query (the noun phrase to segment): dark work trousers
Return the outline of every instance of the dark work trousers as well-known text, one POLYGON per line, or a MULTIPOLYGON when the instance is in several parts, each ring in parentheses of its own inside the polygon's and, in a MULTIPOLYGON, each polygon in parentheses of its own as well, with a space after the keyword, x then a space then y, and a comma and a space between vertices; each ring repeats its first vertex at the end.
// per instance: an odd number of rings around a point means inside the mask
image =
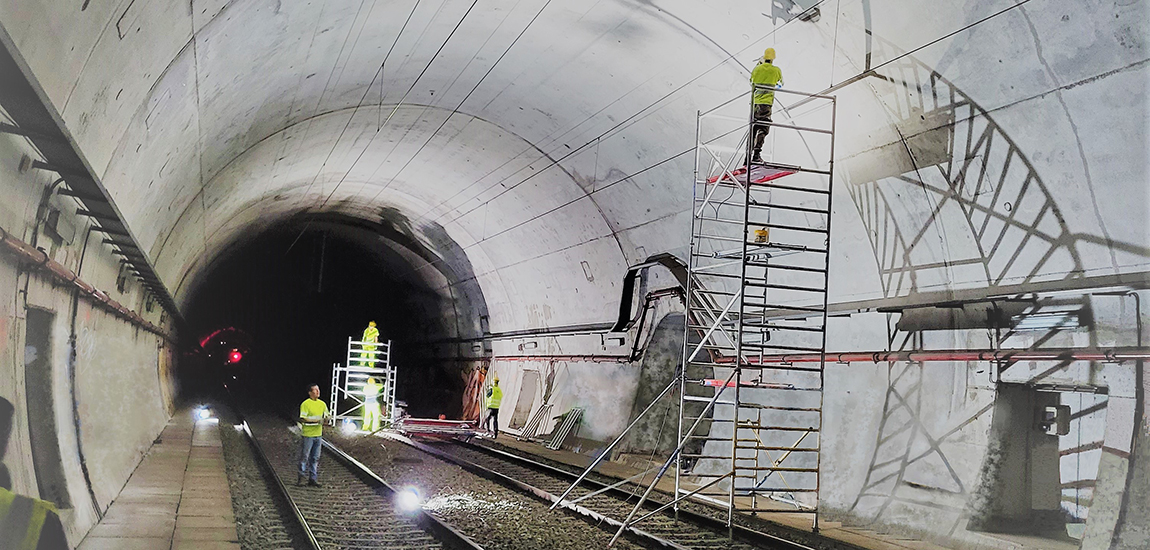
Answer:
POLYGON ((497 436, 499 431, 498 418, 499 408, 488 408, 488 414, 484 422, 484 427, 497 436))
POLYGON ((773 104, 754 104, 754 110, 753 117, 755 133, 753 148, 754 155, 758 156, 761 150, 765 137, 769 133, 773 104))

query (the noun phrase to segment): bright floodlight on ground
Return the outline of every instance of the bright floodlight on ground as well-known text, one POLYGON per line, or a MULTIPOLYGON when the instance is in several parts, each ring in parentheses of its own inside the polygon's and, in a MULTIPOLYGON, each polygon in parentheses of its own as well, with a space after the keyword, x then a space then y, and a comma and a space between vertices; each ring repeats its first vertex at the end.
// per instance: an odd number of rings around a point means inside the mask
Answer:
POLYGON ((205 420, 211 418, 211 411, 206 407, 202 406, 197 408, 195 412, 197 418, 201 420, 205 420))
POLYGON ((411 513, 421 508, 421 497, 417 489, 409 486, 396 493, 395 499, 397 508, 401 511, 411 513))
POLYGON ((356 427, 354 422, 350 419, 344 419, 341 424, 341 430, 342 434, 346 436, 354 434, 356 427))

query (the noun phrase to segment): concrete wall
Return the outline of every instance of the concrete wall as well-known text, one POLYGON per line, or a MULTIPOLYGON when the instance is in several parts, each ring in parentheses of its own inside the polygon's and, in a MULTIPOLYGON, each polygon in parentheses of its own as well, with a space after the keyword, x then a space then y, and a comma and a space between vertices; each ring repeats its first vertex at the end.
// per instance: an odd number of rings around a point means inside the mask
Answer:
MULTIPOLYGON (((16 419, 3 466, 10 472, 15 492, 33 496, 66 495, 61 515, 70 543, 77 544, 115 497, 169 417, 175 390, 169 377, 161 381, 161 361, 169 372, 173 361, 172 348, 155 335, 139 329, 84 300, 76 301, 70 288, 52 285, 45 276, 18 270, 12 257, 0 252, 0 397, 14 403, 16 419), (48 320, 46 331, 27 340, 29 309, 48 320), (55 437, 55 453, 33 452, 33 437, 40 443, 55 437), (33 381, 27 379, 26 361, 38 368, 33 381), (36 409, 36 423, 28 422, 31 410, 36 409)), ((50 204, 61 211, 61 220, 77 229, 70 242, 55 239, 40 227, 38 236, 36 218, 42 194, 54 178, 43 172, 18 173, 19 156, 36 154, 22 138, 0 135, 0 225, 5 231, 27 242, 36 241, 52 258, 79 273, 82 278, 157 324, 161 322, 159 306, 149 313, 145 309, 146 299, 137 282, 129 282, 122 293, 117 288, 120 263, 95 232, 84 246, 89 222, 73 216, 78 204, 64 197, 53 197, 50 204)))
MULTIPOLYGON (((401 36, 406 6, 261 0, 90 3, 0 1, 0 17, 171 289, 185 299, 196 274, 239 236, 308 210, 374 220, 381 206, 403 214, 417 234, 452 241, 473 269, 463 279, 439 281, 453 292, 464 279, 479 284, 492 333, 611 321, 625 268, 663 250, 686 257, 695 113, 745 91, 748 67, 766 45, 777 48, 788 88, 832 91, 838 98, 831 299, 887 306, 1016 293, 1088 282, 1145 284, 1150 255, 1146 187, 1147 2, 1033 0, 1022 5, 990 0, 956 2, 852 0, 823 4, 818 20, 796 20, 784 2, 553 2, 517 40, 544 2, 464 13, 471 3, 452 0, 418 10, 401 36)), ((1138 383, 1129 364, 1015 365, 1000 374, 984 364, 833 366, 828 369, 825 506, 847 521, 918 533, 963 546, 1006 544, 964 529, 986 459, 996 382, 1062 381, 1108 387, 1107 407, 1083 416, 1076 435, 1103 448, 1061 455, 1060 467, 1099 472, 1093 494, 1086 539, 1139 541, 1140 531, 1117 518, 1139 474, 1128 474, 1138 383)), ((513 397, 525 368, 554 372, 556 414, 572 406, 590 407, 581 435, 602 442, 622 428, 635 402, 641 367, 630 363, 506 359, 532 340, 531 354, 614 354, 647 337, 630 333, 622 346, 595 335, 495 339, 492 364, 513 397)), ((897 318, 874 314, 836 320, 831 332, 833 349, 1083 346, 1130 341, 1135 331, 1128 299, 1092 297, 1092 327, 995 341, 983 330, 896 330, 897 318)), ((805 143, 771 139, 770 154, 804 155, 805 143)))

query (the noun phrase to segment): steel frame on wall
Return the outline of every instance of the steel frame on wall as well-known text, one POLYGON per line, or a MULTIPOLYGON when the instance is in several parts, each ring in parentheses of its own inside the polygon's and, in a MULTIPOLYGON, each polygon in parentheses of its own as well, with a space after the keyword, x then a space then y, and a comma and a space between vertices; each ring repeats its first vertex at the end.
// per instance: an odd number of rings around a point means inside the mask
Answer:
POLYGON ((835 97, 773 88, 776 97, 798 98, 788 110, 782 100, 775 103, 774 122, 747 120, 754 109, 751 92, 698 115, 692 227, 687 296, 687 320, 682 369, 678 375, 680 411, 678 445, 619 530, 612 544, 626 529, 689 498, 726 506, 728 527, 734 524, 736 513, 810 514, 813 530, 817 531, 825 339, 836 106, 835 97), (675 498, 658 509, 636 517, 649 495, 672 466, 675 473, 675 498), (767 130, 777 146, 766 162, 750 163, 755 132, 767 130), (793 352, 819 354, 817 364, 771 361, 776 354, 793 352), (711 397, 688 391, 689 384, 715 388, 711 397), (795 312, 795 320, 776 318, 779 310, 795 312))

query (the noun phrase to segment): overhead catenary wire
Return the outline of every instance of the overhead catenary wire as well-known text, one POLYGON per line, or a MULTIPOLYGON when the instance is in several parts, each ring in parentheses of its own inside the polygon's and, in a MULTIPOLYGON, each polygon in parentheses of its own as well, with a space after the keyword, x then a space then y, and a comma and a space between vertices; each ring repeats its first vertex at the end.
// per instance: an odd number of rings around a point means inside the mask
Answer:
MULTIPOLYGON (((508 186, 491 198, 465 211, 443 224, 450 223, 467 215, 532 179, 565 160, 585 150, 591 145, 609 137, 615 131, 634 120, 644 118, 658 110, 646 112, 650 109, 683 90, 708 74, 771 36, 799 18, 797 17, 786 22, 743 48, 728 56, 718 63, 680 85, 585 143, 556 159, 514 184, 508 186)), ((815 9, 828 0, 821 0, 802 13, 806 13, 815 9)), ((525 167, 515 173, 522 171, 525 167)))
MULTIPOLYGON (((313 109, 312 116, 308 118, 308 123, 305 128, 303 142, 305 142, 317 115, 323 103, 323 100, 332 84, 332 80, 339 66, 339 62, 342 58, 352 33, 355 28, 355 22, 358 21, 366 0, 361 0, 360 4, 352 21, 330 70, 324 85, 313 109)), ((330 158, 335 146, 343 135, 341 131, 340 138, 336 139, 332 149, 328 154, 320 168, 318 169, 316 174, 308 184, 307 191, 311 189, 322 170, 330 158)), ((326 1, 321 7, 320 20, 317 20, 316 29, 313 33, 309 47, 309 54, 322 20, 323 11, 327 6, 326 1)), ((360 26, 360 32, 356 35, 356 40, 352 45, 353 52, 366 24, 365 20, 365 24, 360 26)), ((289 120, 297 98, 293 95, 293 99, 289 109, 288 114, 289 120)), ((280 163, 278 159, 273 162, 273 175, 277 165, 280 163)), ((373 0, 372 10, 369 10, 368 19, 377 2, 373 0)), ((340 71, 340 78, 342 78, 343 71, 340 71)), ((375 78, 373 76, 372 83, 374 83, 375 78)), ((281 154, 281 157, 286 156, 281 154)))
POLYGON ((466 95, 428 138, 399 170, 376 194, 372 200, 376 199, 379 194, 388 188, 434 138, 439 132, 479 87, 536 21, 547 7, 551 4, 552 0, 547 0, 527 24, 494 62, 466 95))
MULTIPOLYGON (((989 21, 1025 4, 1031 0, 1020 0, 1012 5, 896 56, 858 74, 826 88, 814 95, 824 95, 840 89, 888 65, 972 28, 989 21)), ((552 162, 487 200, 455 217, 442 225, 456 221, 493 201, 506 193, 589 146, 637 116, 647 109, 681 90, 727 61, 726 60, 683 84, 600 135, 552 162)), ((694 148, 689 148, 618 179, 604 186, 594 189, 564 203, 506 228, 488 236, 483 236, 462 249, 466 250, 534 221, 610 187, 692 152, 694 148)), ((443 259, 437 259, 409 271, 416 272, 443 262, 443 259)), ((738 55, 782 28, 785 24, 736 53, 731 57, 738 55)), ((812 10, 829 0, 821 0, 807 10, 812 10)), ((801 102, 791 107, 800 106, 801 102)))
MULTIPOLYGON (((419 5, 421 0, 416 0, 413 5, 405 21, 384 58, 368 86, 366 87, 363 95, 355 107, 352 112, 340 133, 334 141, 323 162, 317 170, 316 174, 308 185, 305 195, 310 192, 310 190, 329 161, 336 148, 360 109, 371 90, 376 78, 380 78, 382 83, 382 75, 387 61, 419 5)), ((288 247, 284 254, 289 252, 299 240, 307 229, 310 224, 310 219, 297 236, 288 247)), ((322 102, 322 93, 319 101, 317 103, 316 112, 318 112, 319 106, 322 102)), ((305 132, 310 130, 311 121, 315 118, 314 116, 309 119, 309 125, 305 132)), ((332 72, 334 75, 334 66, 332 72)))
MULTIPOLYGON (((418 76, 413 80, 412 84, 372 136, 368 143, 360 152, 347 170, 324 200, 317 206, 323 208, 331 199, 362 157, 370 147, 371 143, 402 105, 408 96, 428 70, 477 4, 478 0, 474 0, 446 38, 430 59, 418 76)), ((345 126, 343 132, 349 127, 357 111, 363 104, 372 88, 370 83, 365 89, 364 93, 345 126)), ((308 220, 300 230, 298 234, 289 247, 289 251, 300 239, 310 226, 311 220, 308 220)), ((376 75, 383 71, 382 63, 376 75)), ((338 138, 332 148, 333 152, 338 142, 338 138)))
MULTIPOLYGON (((425 104, 413 121, 379 163, 370 175, 361 184, 361 190, 374 179, 375 175, 379 172, 404 140, 415 128, 430 109, 435 107, 431 104, 425 104)), ((514 6, 506 12, 502 20, 492 31, 482 45, 474 49, 474 52, 462 70, 457 71, 453 79, 444 89, 448 91, 452 89, 466 70, 478 58, 479 54, 495 36, 500 28, 524 0, 518 0, 514 6)), ((374 135, 367 145, 374 143, 374 135)), ((371 200, 374 201, 374 195, 371 200)))

